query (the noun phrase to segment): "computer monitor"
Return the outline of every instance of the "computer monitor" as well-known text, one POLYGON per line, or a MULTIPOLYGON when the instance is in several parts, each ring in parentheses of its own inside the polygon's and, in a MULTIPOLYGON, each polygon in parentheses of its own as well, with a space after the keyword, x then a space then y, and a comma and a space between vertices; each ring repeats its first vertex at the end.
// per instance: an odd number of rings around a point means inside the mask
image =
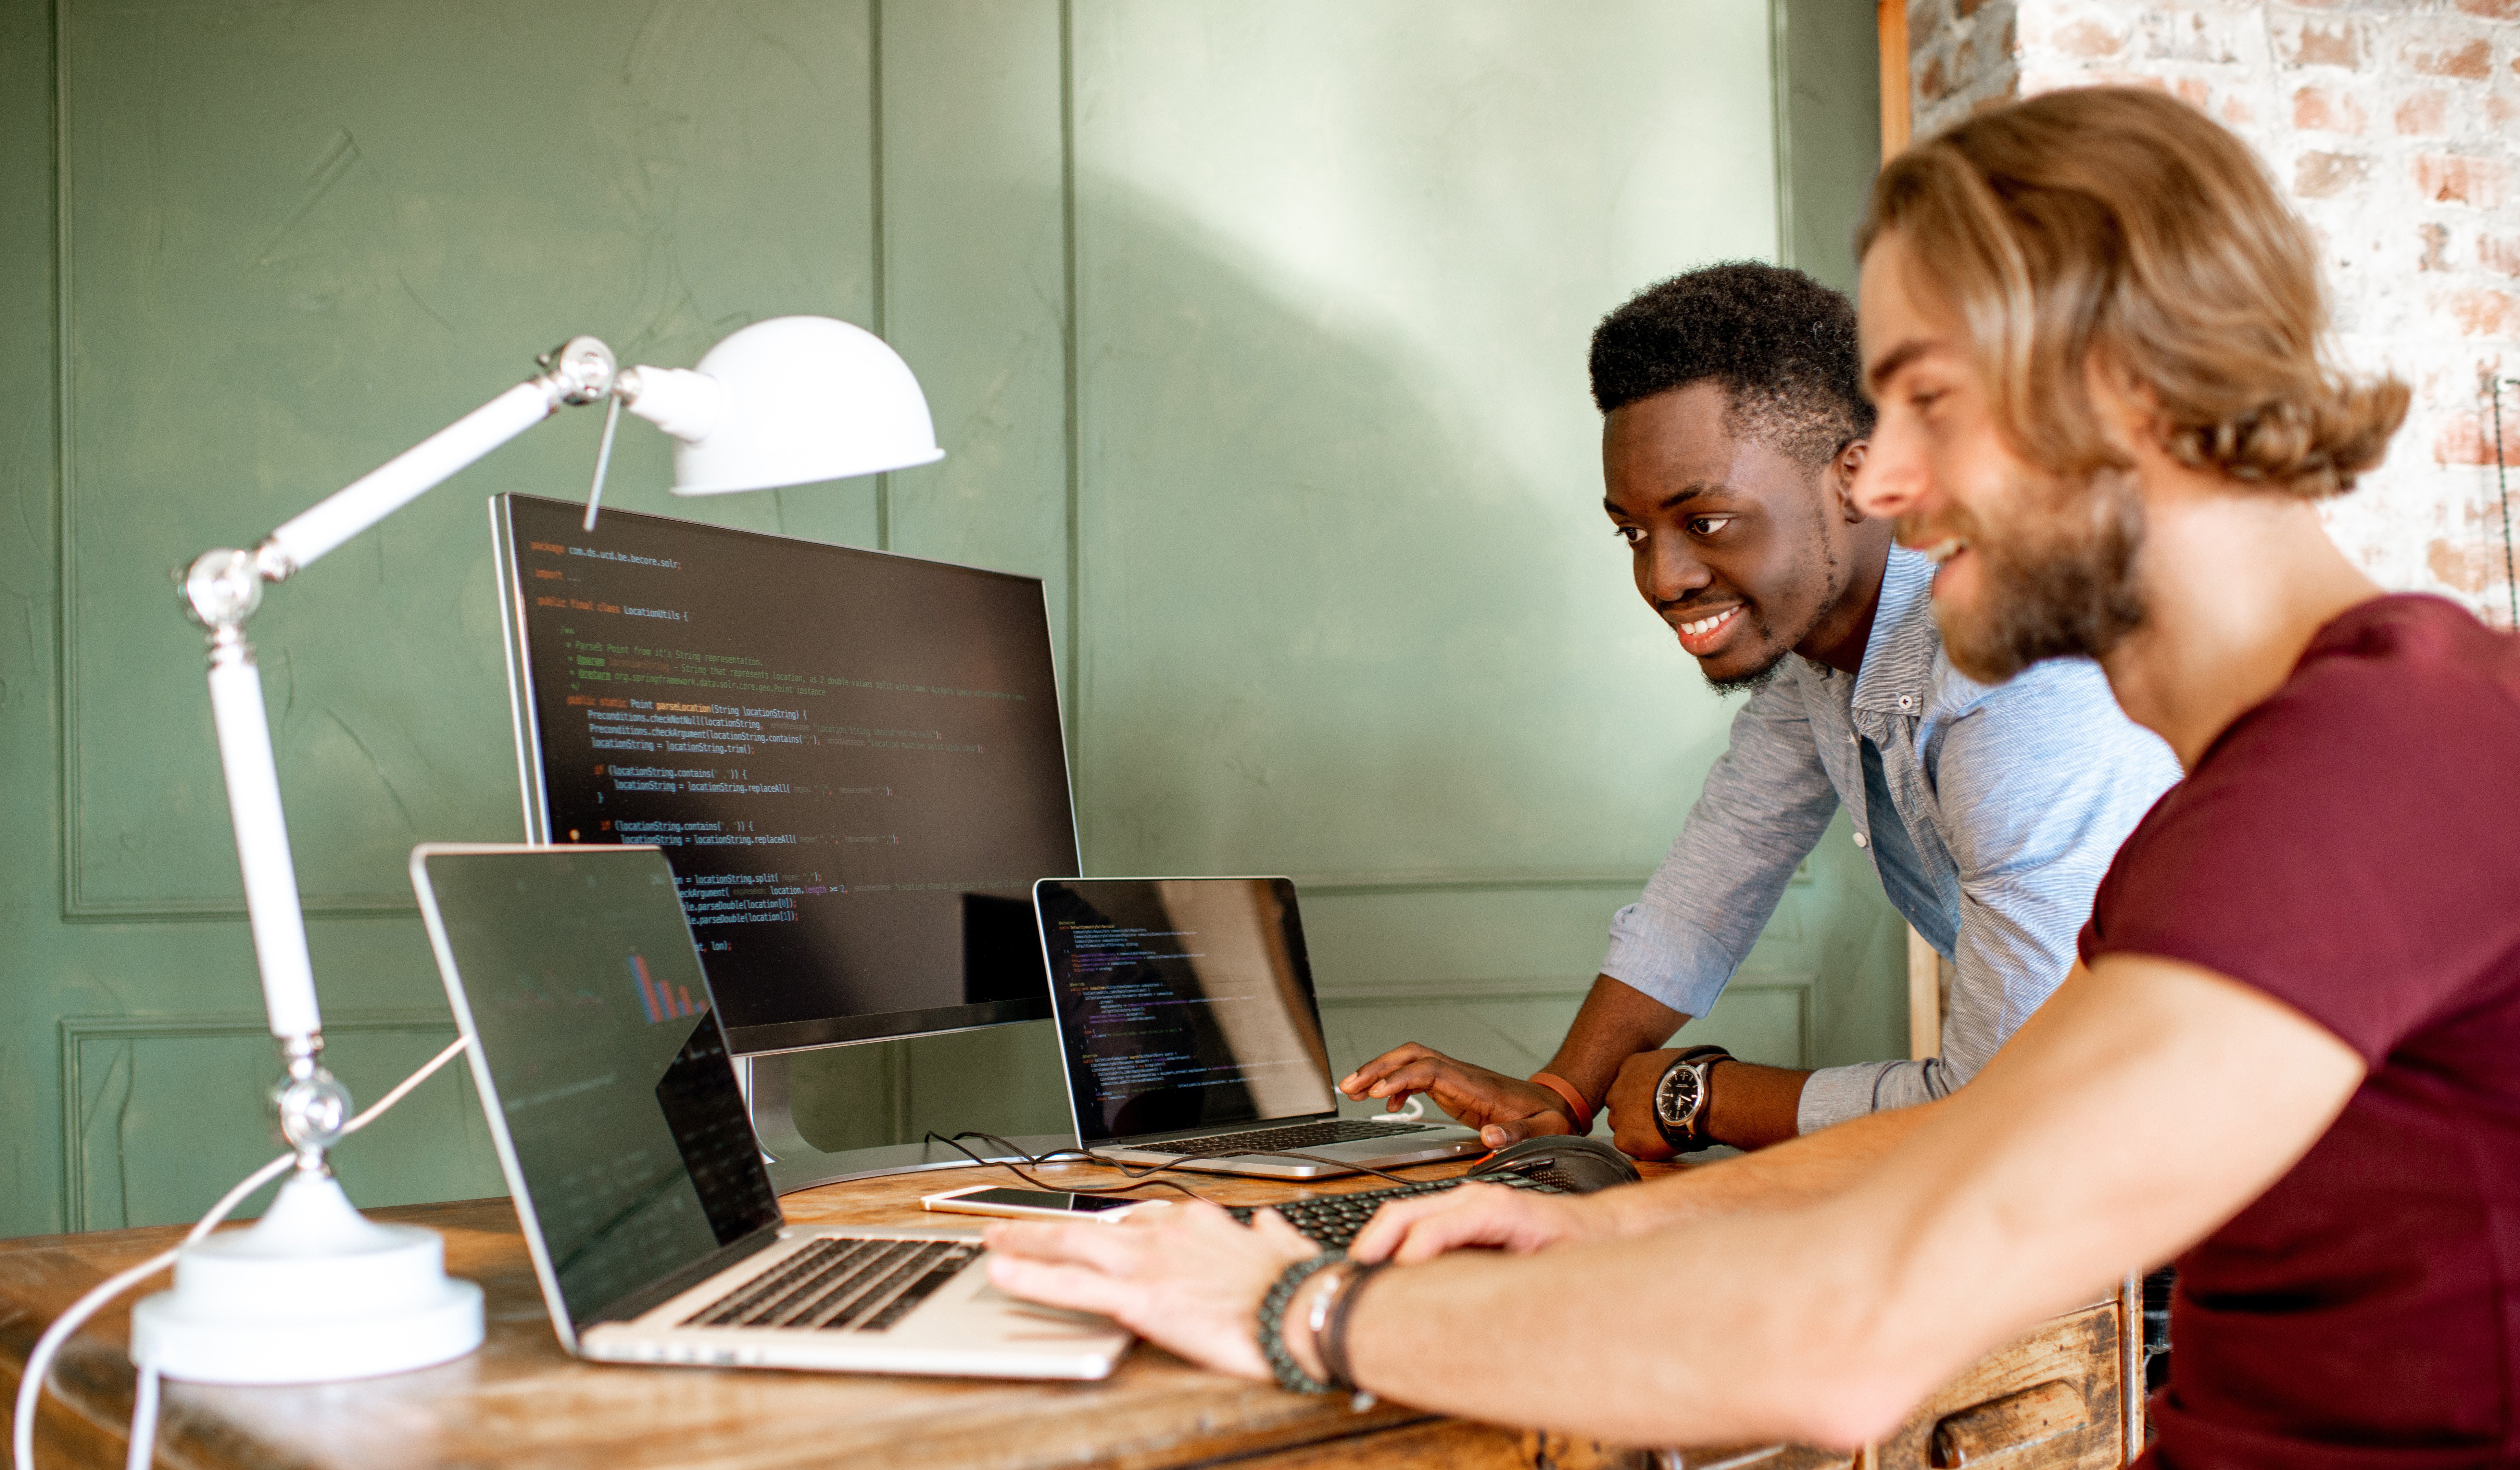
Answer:
POLYGON ((945 1032, 1050 1016, 1049 990, 1029 901, 1036 878, 1078 874, 1078 852, 1043 582, 1036 578, 611 510, 587 533, 580 505, 516 494, 492 499, 527 837, 534 842, 655 843, 670 863, 735 1053, 753 1054, 945 1032))

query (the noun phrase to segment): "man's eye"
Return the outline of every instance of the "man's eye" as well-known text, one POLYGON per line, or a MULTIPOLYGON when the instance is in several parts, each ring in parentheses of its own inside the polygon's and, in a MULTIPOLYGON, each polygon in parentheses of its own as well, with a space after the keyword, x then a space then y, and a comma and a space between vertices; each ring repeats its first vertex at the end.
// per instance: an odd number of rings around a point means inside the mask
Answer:
POLYGON ((1727 516, 1702 516, 1692 518, 1688 522, 1691 535, 1710 536, 1721 533, 1734 517, 1727 516))
POLYGON ((1621 525, 1614 527, 1614 534, 1627 544, 1633 547, 1639 544, 1644 539, 1645 533, 1643 527, 1621 525))

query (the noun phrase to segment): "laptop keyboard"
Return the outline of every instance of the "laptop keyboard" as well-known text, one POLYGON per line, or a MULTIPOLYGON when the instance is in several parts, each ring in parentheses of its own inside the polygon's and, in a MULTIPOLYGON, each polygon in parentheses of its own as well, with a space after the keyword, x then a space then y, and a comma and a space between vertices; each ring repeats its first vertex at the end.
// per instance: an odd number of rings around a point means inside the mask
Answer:
POLYGON ((888 1329, 978 1258, 980 1247, 961 1242, 831 1238, 816 1241, 771 1271, 740 1287, 684 1320, 683 1326, 732 1326, 878 1332, 888 1329))
POLYGON ((1258 1209, 1275 1209, 1309 1238, 1327 1249, 1345 1250, 1378 1208, 1386 1202, 1443 1191, 1466 1182, 1485 1182, 1547 1193, 1574 1192, 1544 1175, 1537 1177, 1502 1172, 1493 1174, 1419 1181, 1396 1186, 1333 1195, 1313 1196, 1262 1206, 1234 1207, 1229 1213, 1246 1225, 1258 1209))
POLYGON ((1200 1137, 1127 1145, 1139 1151, 1190 1158, 1225 1157, 1240 1154, 1312 1149, 1333 1144, 1434 1131, 1430 1126, 1416 1124, 1386 1124, 1368 1120, 1342 1119, 1200 1137))

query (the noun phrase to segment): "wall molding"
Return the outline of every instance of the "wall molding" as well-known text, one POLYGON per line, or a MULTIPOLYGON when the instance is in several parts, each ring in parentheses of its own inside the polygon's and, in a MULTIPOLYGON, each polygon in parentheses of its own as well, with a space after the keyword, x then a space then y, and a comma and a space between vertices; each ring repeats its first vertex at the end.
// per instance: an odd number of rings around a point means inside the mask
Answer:
MULTIPOLYGON (((143 1041, 207 1041, 269 1036, 268 1022, 260 1014, 232 1013, 138 1015, 69 1015, 59 1019, 61 1112, 63 1123, 63 1218, 67 1231, 120 1225, 118 1221, 94 1225, 86 1219, 87 1171, 82 1142, 90 1119, 84 1089, 89 1046, 110 1047, 143 1041)), ((366 1034, 428 1034, 452 1038, 457 1030, 452 1016, 443 1009, 339 1011, 327 1017, 323 1030, 328 1037, 366 1034)), ((281 1072, 275 1055, 272 1077, 277 1081, 281 1072)))
MULTIPOLYGON (((57 802, 60 813, 61 918, 69 923, 241 921, 248 916, 241 893, 234 899, 99 901, 82 894, 81 716, 78 666, 75 438, 73 323, 73 218, 69 60, 72 0, 52 0, 53 96, 55 380, 54 536, 56 617, 57 802)), ((402 917, 417 913, 417 903, 408 893, 300 896, 308 918, 402 917)), ((181 624, 169 602, 169 624, 181 624)))
MULTIPOLYGON (((1302 896, 1320 898, 1471 892, 1543 891, 1642 891, 1654 869, 1623 866, 1582 867, 1569 866, 1511 869, 1437 869, 1304 873, 1291 875, 1302 896)), ((1808 858, 1798 864, 1787 886, 1810 886, 1814 880, 1808 858)))
MULTIPOLYGON (((1358 985, 1318 988, 1316 1000, 1324 1009, 1409 1004, 1471 1003, 1542 1000, 1579 1000, 1591 991, 1591 977, 1578 980, 1561 975, 1541 976, 1380 981, 1358 985)), ((1725 994, 1789 994, 1795 999, 1797 1042, 1800 1065, 1812 1067, 1816 1045, 1816 972, 1765 971, 1739 973, 1726 988, 1725 994)))
POLYGON ((1309 897, 1345 897, 1455 892, 1642 889, 1651 871, 1631 867, 1569 867, 1491 869, 1404 869, 1298 874, 1293 877, 1300 894, 1309 897))

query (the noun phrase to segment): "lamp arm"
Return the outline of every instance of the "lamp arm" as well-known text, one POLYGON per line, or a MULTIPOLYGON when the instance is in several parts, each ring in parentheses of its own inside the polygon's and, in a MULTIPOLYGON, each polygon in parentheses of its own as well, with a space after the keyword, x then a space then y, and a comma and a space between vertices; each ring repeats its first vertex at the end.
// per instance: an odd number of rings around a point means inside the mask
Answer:
POLYGON ((616 366, 610 350, 593 337, 577 337, 539 360, 546 369, 279 527, 251 553, 225 549, 206 552, 177 575, 186 613, 206 630, 212 713, 269 1026, 282 1047, 291 1079, 279 1093, 282 1128, 306 1169, 321 1169, 322 1155, 349 1116, 349 1096, 321 1066, 322 1025, 258 668, 243 625, 259 604, 263 585, 292 575, 567 405, 598 401, 613 392, 616 366))
POLYGON ((275 529, 255 551, 256 570, 265 580, 279 581, 305 567, 567 405, 598 402, 611 392, 616 375, 613 355, 604 343, 592 337, 576 337, 541 360, 548 371, 512 388, 275 529))

